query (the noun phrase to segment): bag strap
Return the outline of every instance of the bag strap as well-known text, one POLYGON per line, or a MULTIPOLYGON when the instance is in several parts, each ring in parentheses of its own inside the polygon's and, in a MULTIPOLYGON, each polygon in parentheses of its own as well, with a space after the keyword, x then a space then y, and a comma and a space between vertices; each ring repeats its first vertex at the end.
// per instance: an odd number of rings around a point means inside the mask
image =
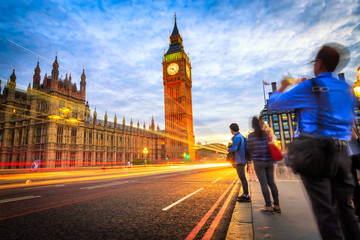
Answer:
POLYGON ((271 143, 272 141, 270 134, 268 132, 264 131, 264 134, 268 143, 271 143))
MULTIPOLYGON (((328 93, 329 89, 327 86, 323 87, 319 86, 316 82, 316 79, 321 81, 321 80, 317 78, 313 78, 312 80, 311 78, 312 84, 312 90, 316 96, 317 101, 319 105, 319 108, 317 112, 318 125, 318 129, 317 130, 318 134, 321 134, 321 131, 324 130, 324 125, 322 119, 322 114, 320 113, 321 105, 321 93, 322 93, 327 97, 327 101, 326 101, 328 109, 330 113, 331 118, 334 126, 335 126, 335 121, 332 110, 329 97, 327 93, 328 93)), ((337 135, 338 138, 338 132, 336 135, 337 135)))

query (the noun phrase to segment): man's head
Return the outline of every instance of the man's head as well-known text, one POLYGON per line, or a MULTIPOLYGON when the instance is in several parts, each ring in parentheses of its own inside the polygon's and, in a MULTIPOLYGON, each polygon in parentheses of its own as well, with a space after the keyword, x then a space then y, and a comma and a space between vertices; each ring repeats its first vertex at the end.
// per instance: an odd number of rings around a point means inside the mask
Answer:
POLYGON ((236 123, 232 123, 229 127, 230 127, 230 130, 233 135, 235 135, 238 131, 239 133, 239 127, 236 123))
POLYGON ((337 49, 333 47, 324 45, 321 48, 317 54, 315 59, 314 68, 314 72, 315 76, 317 76, 322 73, 329 72, 333 72, 336 68, 339 62, 340 56, 340 55, 337 49))

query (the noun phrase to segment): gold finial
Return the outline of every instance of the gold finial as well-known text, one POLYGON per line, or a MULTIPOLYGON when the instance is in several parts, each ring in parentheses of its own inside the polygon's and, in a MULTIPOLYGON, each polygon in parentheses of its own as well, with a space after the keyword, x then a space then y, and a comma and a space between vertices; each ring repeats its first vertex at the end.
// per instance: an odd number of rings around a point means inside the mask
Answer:
POLYGON ((57 50, 56 52, 56 58, 57 56, 57 50))

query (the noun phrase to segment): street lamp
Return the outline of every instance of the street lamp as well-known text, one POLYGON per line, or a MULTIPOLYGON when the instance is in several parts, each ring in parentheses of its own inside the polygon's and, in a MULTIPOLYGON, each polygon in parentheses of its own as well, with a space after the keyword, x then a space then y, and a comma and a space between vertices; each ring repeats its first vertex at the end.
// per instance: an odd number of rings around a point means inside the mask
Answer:
POLYGON ((143 149, 143 153, 145 156, 145 166, 147 162, 146 161, 146 157, 148 153, 148 149, 146 147, 143 149))
POLYGON ((360 65, 357 70, 358 71, 357 80, 354 84, 353 87, 354 92, 356 97, 359 98, 360 98, 360 82, 359 78, 360 72, 360 65))

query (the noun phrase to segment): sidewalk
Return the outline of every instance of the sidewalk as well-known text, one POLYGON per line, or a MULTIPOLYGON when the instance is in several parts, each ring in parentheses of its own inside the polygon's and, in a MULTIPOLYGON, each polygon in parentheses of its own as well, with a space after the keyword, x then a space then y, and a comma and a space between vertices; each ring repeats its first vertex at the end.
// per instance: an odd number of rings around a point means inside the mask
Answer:
MULTIPOLYGON (((249 240, 271 239, 282 240, 301 240, 305 239, 310 240, 316 240, 320 239, 316 225, 305 191, 298 177, 294 175, 283 174, 278 176, 277 184, 279 192, 280 204, 283 213, 267 214, 261 213, 260 210, 265 204, 263 198, 259 182, 249 181, 252 203, 236 203, 227 235, 226 239, 230 240, 234 239, 249 240)), ((239 194, 242 194, 242 189, 240 189, 239 194)))

